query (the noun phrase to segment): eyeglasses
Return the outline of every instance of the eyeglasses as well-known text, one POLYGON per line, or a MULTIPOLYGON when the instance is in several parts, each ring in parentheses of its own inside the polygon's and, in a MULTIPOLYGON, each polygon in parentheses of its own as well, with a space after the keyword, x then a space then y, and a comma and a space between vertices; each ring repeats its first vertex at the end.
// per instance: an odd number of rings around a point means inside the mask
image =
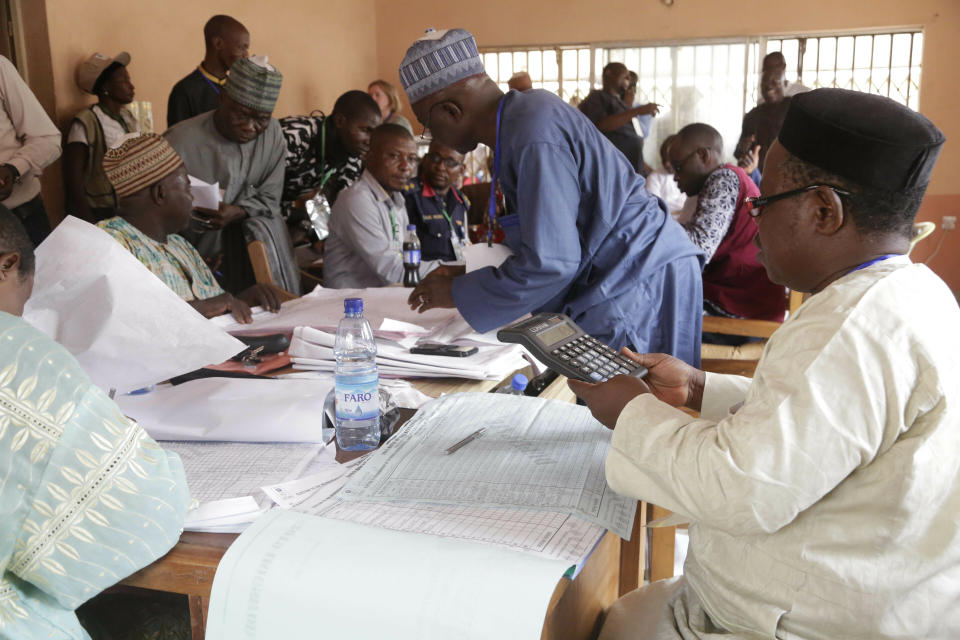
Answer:
POLYGON ((444 157, 437 153, 432 152, 425 155, 425 159, 433 164, 442 163, 448 169, 454 170, 462 164, 462 163, 452 158, 444 157))
POLYGON ((697 148, 690 153, 678 164, 674 164, 674 174, 678 175, 682 169, 683 166, 701 150, 704 148, 697 148))
POLYGON ((442 101, 435 102, 428 110, 424 124, 423 130, 420 136, 420 142, 428 142, 432 140, 432 133, 430 130, 430 122, 434 108, 441 104, 450 101, 448 100, 440 100, 442 101))
POLYGON ((426 119, 424 123, 422 132, 419 138, 419 142, 430 142, 432 138, 432 135, 429 129, 429 125, 433 110, 433 107, 440 103, 436 103, 430 107, 427 113, 426 119))
POLYGON ((745 201, 749 207, 748 211, 750 216, 756 219, 761 215, 763 208, 776 201, 788 198, 808 192, 820 188, 826 188, 830 189, 839 195, 849 196, 853 193, 831 185, 815 184, 780 193, 763 197, 747 197, 745 201))

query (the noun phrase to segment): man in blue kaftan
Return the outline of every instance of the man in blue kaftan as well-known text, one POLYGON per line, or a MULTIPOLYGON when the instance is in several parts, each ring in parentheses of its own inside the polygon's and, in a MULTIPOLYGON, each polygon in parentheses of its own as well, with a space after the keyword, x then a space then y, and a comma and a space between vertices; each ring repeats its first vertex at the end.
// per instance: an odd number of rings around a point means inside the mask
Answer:
POLYGON ((504 195, 506 214, 498 218, 514 255, 497 268, 488 267, 465 274, 445 267, 427 277, 410 296, 411 306, 423 309, 455 306, 475 330, 487 331, 510 322, 529 312, 552 311, 565 313, 589 333, 616 348, 629 345, 642 350, 670 353, 690 363, 699 362, 702 305, 701 276, 702 255, 644 186, 643 181, 623 156, 584 115, 549 92, 538 90, 503 94, 484 72, 472 35, 462 30, 431 31, 409 49, 399 74, 418 118, 440 142, 465 153, 481 142, 495 149, 495 171, 504 195))

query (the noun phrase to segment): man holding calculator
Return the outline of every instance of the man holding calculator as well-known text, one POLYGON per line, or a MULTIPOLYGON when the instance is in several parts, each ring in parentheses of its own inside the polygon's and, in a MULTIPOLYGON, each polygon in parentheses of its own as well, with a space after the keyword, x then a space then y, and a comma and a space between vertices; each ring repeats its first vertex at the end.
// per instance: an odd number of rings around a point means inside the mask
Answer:
POLYGON ((629 355, 650 370, 644 380, 622 375, 600 384, 569 382, 597 418, 614 430, 606 464, 606 479, 616 492, 659 504, 689 522, 690 543, 682 577, 652 584, 624 596, 611 607, 599 640, 706 638, 960 638, 960 428, 959 310, 951 291, 931 270, 908 259, 912 223, 945 137, 928 119, 885 97, 837 89, 820 89, 794 97, 779 135, 766 157, 761 196, 752 199, 760 259, 773 283, 814 294, 771 336, 753 378, 705 373, 664 354, 629 355))
POLYGON ((494 151, 494 181, 500 184, 507 212, 497 219, 514 254, 498 267, 486 267, 465 274, 463 268, 442 267, 425 278, 408 299, 413 309, 456 308, 476 331, 484 332, 509 323, 530 312, 551 311, 566 314, 587 333, 616 348, 630 345, 642 351, 666 351, 692 364, 699 363, 702 304, 701 277, 702 254, 644 187, 643 181, 624 157, 584 115, 546 90, 503 93, 486 74, 473 37, 462 29, 430 31, 410 47, 400 67, 400 78, 418 118, 438 142, 464 154, 483 142, 494 151))

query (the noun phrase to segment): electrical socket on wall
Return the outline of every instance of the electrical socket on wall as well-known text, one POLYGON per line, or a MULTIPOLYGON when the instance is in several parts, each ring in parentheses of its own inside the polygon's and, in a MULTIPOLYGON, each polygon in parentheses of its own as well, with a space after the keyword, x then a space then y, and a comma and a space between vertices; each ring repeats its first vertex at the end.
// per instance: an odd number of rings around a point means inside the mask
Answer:
POLYGON ((946 231, 955 230, 957 222, 957 216, 942 216, 942 228, 946 231))

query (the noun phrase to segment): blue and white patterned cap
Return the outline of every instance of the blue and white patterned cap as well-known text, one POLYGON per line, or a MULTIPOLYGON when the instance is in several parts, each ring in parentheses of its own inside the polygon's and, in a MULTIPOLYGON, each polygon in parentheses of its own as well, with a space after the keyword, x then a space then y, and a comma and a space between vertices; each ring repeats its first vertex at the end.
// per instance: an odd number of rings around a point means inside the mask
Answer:
POLYGON ((474 37, 464 29, 452 29, 440 30, 428 29, 425 35, 413 43, 407 51, 399 69, 399 77, 411 104, 416 102, 466 78, 483 73, 484 67, 474 37))

